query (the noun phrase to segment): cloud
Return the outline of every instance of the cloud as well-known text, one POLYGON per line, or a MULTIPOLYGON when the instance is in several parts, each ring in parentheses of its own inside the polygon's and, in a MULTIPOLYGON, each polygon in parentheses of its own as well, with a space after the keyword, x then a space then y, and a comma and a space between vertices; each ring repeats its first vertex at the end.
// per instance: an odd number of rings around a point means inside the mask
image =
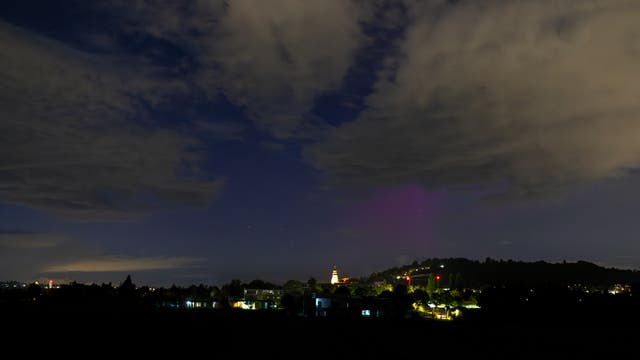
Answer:
POLYGON ((34 232, 11 231, 0 230, 0 249, 43 249, 55 247, 62 239, 57 236, 49 234, 34 232))
POLYGON ((0 273, 4 280, 32 281, 39 276, 40 269, 56 262, 69 262, 75 260, 94 256, 99 250, 90 242, 70 238, 61 233, 0 230, 0 273))
POLYGON ((214 61, 221 69, 215 73, 222 82, 224 91, 234 102, 247 106, 252 116, 258 124, 271 130, 276 136, 285 137, 293 133, 298 127, 303 115, 310 109, 316 96, 325 91, 338 88, 353 59, 354 53, 364 40, 358 23, 360 15, 356 6, 351 1, 300 1, 278 0, 274 1, 243 1, 230 3, 220 23, 220 41, 212 44, 210 52, 223 55, 214 61))
POLYGON ((453 4, 441 1, 410 3, 409 14, 411 21, 396 56, 390 58, 367 102, 368 108, 354 121, 333 130, 325 140, 307 150, 307 157, 338 183, 365 182, 384 184, 420 182, 434 187, 464 184, 497 186, 513 194, 529 195, 561 189, 570 184, 587 182, 619 175, 640 165, 640 108, 637 97, 640 90, 640 4, 633 1, 539 1, 460 1, 453 4))
POLYGON ((202 141, 240 140, 247 134, 246 124, 230 119, 211 119, 199 113, 215 105, 221 94, 244 111, 260 127, 279 137, 315 134, 318 127, 326 127, 308 114, 316 97, 324 92, 339 88, 356 52, 366 40, 359 23, 366 16, 368 7, 357 1, 302 2, 290 0, 229 2, 212 0, 163 2, 160 6, 144 1, 126 1, 95 4, 77 3, 78 14, 89 14, 105 20, 97 26, 85 27, 88 32, 67 38, 59 33, 37 32, 44 29, 35 26, 33 31, 0 20, 0 40, 4 45, 0 55, 0 106, 3 118, 0 124, 0 201, 48 210, 72 219, 109 220, 138 218, 152 211, 178 206, 204 206, 223 187, 223 181, 200 169, 202 141), (185 119, 175 119, 175 128, 165 120, 153 117, 182 114, 185 119), (162 112, 184 103, 185 110, 162 112))
POLYGON ((46 273, 71 272, 119 272, 132 271, 161 270, 191 267, 202 261, 202 259, 190 257, 132 257, 110 256, 103 256, 94 258, 79 260, 47 267, 42 271, 46 273))
POLYGON ((200 120, 193 123, 197 132, 206 134, 209 138, 227 141, 238 140, 242 142, 243 138, 242 134, 247 130, 247 126, 237 122, 229 121, 218 121, 212 122, 200 120))
POLYGON ((360 2, 339 0, 315 1, 280 0, 267 1, 253 0, 227 2, 221 1, 171 1, 159 6, 143 1, 126 1, 110 7, 117 15, 125 18, 130 31, 142 32, 171 43, 185 53, 194 66, 189 76, 193 84, 204 90, 213 99, 221 92, 234 103, 244 108, 251 119, 261 128, 280 138, 290 137, 302 131, 316 96, 324 92, 339 88, 343 78, 352 63, 355 53, 366 40, 359 23, 369 15, 369 7, 360 2))
POLYGON ((60 233, 0 230, 0 272, 4 280, 31 281, 44 277, 60 279, 61 273, 74 273, 75 281, 84 277, 81 273, 91 273, 92 282, 96 280, 95 276, 110 281, 115 280, 108 276, 103 276, 97 273, 129 272, 151 270, 169 270, 173 272, 181 269, 188 270, 200 266, 204 259, 190 256, 164 256, 160 255, 146 256, 134 256, 104 255, 110 252, 98 244, 87 239, 72 238, 60 233))
POLYGON ((86 11, 109 19, 103 32, 92 27, 86 35, 78 35, 81 43, 62 38, 58 40, 0 21, 0 37, 4 50, 0 54, 0 104, 4 116, 0 126, 0 201, 48 210, 71 219, 107 220, 136 219, 152 211, 179 206, 205 206, 224 184, 201 170, 201 141, 243 140, 247 125, 232 119, 211 119, 197 112, 196 105, 217 102, 221 94, 238 106, 260 127, 281 138, 301 133, 312 134, 319 125, 307 116, 316 97, 323 92, 339 87, 357 49, 365 39, 358 22, 365 16, 364 6, 352 1, 302 2, 292 0, 227 2, 214 0, 165 2, 160 6, 143 1, 113 2, 91 5, 77 3, 79 15, 86 11), (159 123, 154 116, 182 102, 186 104, 180 124, 174 128, 159 123), (123 39, 132 42, 132 46, 121 45, 123 39))
POLYGON ((156 68, 135 59, 111 56, 97 57, 0 21, 0 40, 4 45, 0 57, 0 104, 3 113, 0 123, 0 196, 4 201, 50 210, 74 218, 108 219, 126 217, 176 205, 205 205, 223 182, 204 180, 198 169, 201 153, 185 150, 199 146, 193 138, 174 130, 155 127, 144 107, 161 104, 167 96, 184 91, 182 82, 152 76, 156 68))
POLYGON ((260 147, 261 146, 265 149, 270 150, 268 151, 279 152, 284 151, 286 148, 284 144, 271 141, 262 141, 264 142, 260 142, 260 147))

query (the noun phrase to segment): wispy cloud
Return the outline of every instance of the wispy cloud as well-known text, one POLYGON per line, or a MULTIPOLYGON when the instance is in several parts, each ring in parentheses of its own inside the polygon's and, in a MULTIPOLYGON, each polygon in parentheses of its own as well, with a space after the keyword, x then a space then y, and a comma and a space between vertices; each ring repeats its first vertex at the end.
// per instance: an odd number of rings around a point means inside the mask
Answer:
POLYGON ((163 256, 153 257, 136 257, 114 256, 103 256, 98 257, 73 261, 66 263, 49 266, 43 269, 43 273, 76 272, 118 272, 133 271, 156 270, 184 268, 196 266, 204 259, 189 257, 167 257, 163 256))
POLYGON ((45 249, 54 247, 61 242, 62 238, 58 236, 45 233, 0 230, 0 249, 4 248, 7 249, 45 249))

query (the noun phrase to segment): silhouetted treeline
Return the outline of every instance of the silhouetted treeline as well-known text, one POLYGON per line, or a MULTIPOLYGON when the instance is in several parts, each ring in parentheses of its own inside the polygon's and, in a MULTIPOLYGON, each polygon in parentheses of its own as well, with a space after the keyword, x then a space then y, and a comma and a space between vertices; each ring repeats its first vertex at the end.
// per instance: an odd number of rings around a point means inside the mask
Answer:
POLYGON ((165 288, 152 288, 148 286, 137 287, 129 275, 120 285, 116 286, 109 283, 87 285, 75 282, 67 284, 58 285, 53 289, 34 283, 24 287, 15 282, 7 283, 13 285, 0 288, 0 306, 6 306, 28 308, 54 309, 61 310, 68 309, 95 310, 106 309, 138 309, 159 307, 168 308, 180 308, 185 307, 186 301, 197 302, 203 307, 214 308, 229 308, 231 302, 243 299, 245 289, 279 289, 283 287, 261 280, 255 280, 245 283, 235 279, 219 287, 201 284, 181 287, 175 285, 165 288))
POLYGON ((621 315, 640 320, 640 296, 633 296, 639 275, 637 271, 604 268, 587 262, 563 263, 500 261, 488 259, 483 262, 457 258, 453 259, 430 259, 377 273, 356 283, 336 286, 310 278, 305 282, 291 279, 281 286, 261 280, 254 280, 246 283, 234 278, 220 287, 201 284, 184 287, 174 286, 163 288, 138 287, 129 276, 117 287, 111 284, 91 285, 71 283, 52 289, 34 283, 27 286, 7 286, 0 288, 0 308, 54 310, 77 309, 86 310, 199 309, 231 309, 235 306, 244 307, 261 301, 269 306, 257 306, 252 308, 274 310, 285 317, 324 317, 359 318, 365 316, 404 319, 416 316, 434 316, 435 307, 448 314, 455 311, 463 311, 463 318, 539 320, 553 315, 553 319, 574 320, 586 318, 605 320, 617 319, 621 315), (609 294, 606 290, 617 283, 621 293, 609 294), (269 298, 265 300, 257 289, 267 289, 269 298), (472 310, 477 303, 481 310, 472 310))
POLYGON ((566 325, 577 326, 587 326, 607 324, 614 325, 635 326, 640 320, 640 297, 635 296, 631 293, 611 294, 607 292, 599 292, 585 291, 557 286, 535 287, 487 287, 477 296, 478 304, 482 309, 468 316, 466 320, 474 320, 485 323, 516 323, 534 324, 546 326, 566 325))

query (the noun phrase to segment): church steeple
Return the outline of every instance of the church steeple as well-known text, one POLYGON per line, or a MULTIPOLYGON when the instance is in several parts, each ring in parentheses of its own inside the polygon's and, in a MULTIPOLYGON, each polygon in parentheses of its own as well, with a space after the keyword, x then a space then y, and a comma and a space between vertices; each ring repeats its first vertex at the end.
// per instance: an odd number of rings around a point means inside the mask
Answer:
POLYGON ((339 283, 339 279, 337 270, 336 266, 334 266, 332 272, 330 284, 335 284, 339 283))

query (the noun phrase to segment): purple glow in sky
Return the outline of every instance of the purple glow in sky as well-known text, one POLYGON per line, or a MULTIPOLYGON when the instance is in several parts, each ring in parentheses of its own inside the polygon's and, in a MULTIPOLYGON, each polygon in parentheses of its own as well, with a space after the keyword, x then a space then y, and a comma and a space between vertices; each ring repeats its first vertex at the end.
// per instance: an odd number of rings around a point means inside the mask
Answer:
POLYGON ((441 208, 446 201, 446 194, 442 192, 431 192, 418 185, 405 185, 389 188, 377 188, 366 200, 360 200, 346 206, 344 222, 346 228, 358 233, 365 239, 368 246, 380 246, 385 247, 394 246, 401 251, 421 252, 427 255, 433 244, 434 227, 441 208))

